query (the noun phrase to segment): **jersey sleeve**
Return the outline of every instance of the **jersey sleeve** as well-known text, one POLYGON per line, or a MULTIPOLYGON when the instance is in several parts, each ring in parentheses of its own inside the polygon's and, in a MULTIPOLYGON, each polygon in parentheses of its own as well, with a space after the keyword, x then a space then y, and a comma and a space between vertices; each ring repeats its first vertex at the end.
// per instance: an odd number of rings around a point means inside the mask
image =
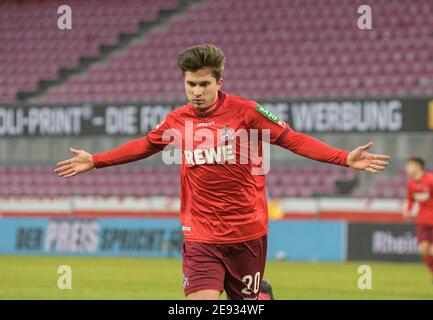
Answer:
POLYGON ((92 157, 96 168, 102 168, 131 162, 146 158, 160 151, 160 149, 149 143, 148 137, 144 137, 142 138, 136 139, 129 142, 114 149, 99 153, 93 154, 92 157))
POLYGON ((167 146, 173 143, 173 135, 170 135, 170 131, 173 131, 171 127, 171 117, 166 116, 166 118, 144 137, 137 139, 131 141, 112 150, 94 154, 92 156, 96 168, 100 168, 122 164, 131 162, 147 158, 157 153, 162 150, 167 146))
POLYGON ((347 158, 350 152, 339 149, 326 144, 315 138, 305 134, 300 133, 290 129, 289 131, 280 138, 277 144, 282 147, 302 156, 318 161, 343 166, 348 167, 347 158))
POLYGON ((174 113, 170 112, 153 130, 148 133, 147 137, 150 144, 157 148, 161 150, 167 147, 177 147, 181 141, 181 134, 176 128, 176 117, 174 113))
POLYGON ((251 128, 262 129, 270 129, 270 143, 275 144, 291 151, 297 154, 314 160, 348 167, 347 166, 347 159, 349 152, 328 145, 310 136, 295 131, 286 123, 278 118, 279 117, 260 105, 255 105, 250 104, 247 108, 246 115, 247 122, 251 128))
POLYGON ((272 144, 277 144, 281 136, 289 131, 289 126, 283 121, 279 119, 277 115, 273 114, 273 113, 257 103, 247 100, 247 105, 245 109, 245 119, 247 126, 251 129, 265 130, 269 130, 270 140, 269 142, 272 144))

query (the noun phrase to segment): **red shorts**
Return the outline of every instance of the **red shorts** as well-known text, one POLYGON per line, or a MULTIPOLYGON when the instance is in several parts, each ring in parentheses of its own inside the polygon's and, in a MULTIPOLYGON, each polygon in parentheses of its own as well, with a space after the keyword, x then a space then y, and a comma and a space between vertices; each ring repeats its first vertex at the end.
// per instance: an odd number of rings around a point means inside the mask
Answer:
POLYGON ((431 225, 416 224, 416 234, 418 242, 418 243, 425 242, 433 243, 433 226, 431 225))
POLYGON ((185 295, 202 290, 211 289, 216 290, 221 292, 225 290, 229 298, 237 300, 246 299, 257 299, 260 288, 265 266, 267 246, 267 235, 263 237, 245 242, 225 244, 212 244, 188 241, 184 242, 182 251, 183 261, 183 284, 185 295))

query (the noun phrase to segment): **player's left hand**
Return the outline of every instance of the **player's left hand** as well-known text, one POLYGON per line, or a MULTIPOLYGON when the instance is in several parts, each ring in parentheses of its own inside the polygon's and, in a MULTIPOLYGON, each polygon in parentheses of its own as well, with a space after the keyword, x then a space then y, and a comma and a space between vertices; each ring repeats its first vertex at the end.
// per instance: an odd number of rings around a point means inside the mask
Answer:
POLYGON ((364 170, 373 173, 377 173, 384 170, 388 164, 388 160, 391 158, 388 155, 374 154, 365 151, 369 149, 373 146, 373 142, 369 142, 368 144, 358 147, 349 153, 347 160, 347 165, 352 168, 360 170, 364 170))

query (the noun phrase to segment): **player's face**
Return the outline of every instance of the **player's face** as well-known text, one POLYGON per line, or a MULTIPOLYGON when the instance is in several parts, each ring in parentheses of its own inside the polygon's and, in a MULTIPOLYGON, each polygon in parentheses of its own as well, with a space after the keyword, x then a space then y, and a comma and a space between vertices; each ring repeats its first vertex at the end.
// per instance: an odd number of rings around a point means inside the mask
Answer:
POLYGON ((422 170, 421 166, 417 163, 413 161, 408 161, 405 166, 405 170, 408 177, 413 178, 411 179, 418 177, 422 170))
POLYGON ((188 99, 192 104, 193 107, 196 108, 204 109, 210 106, 217 98, 218 90, 220 90, 222 83, 222 78, 218 82, 212 74, 211 70, 207 69, 202 69, 195 72, 186 71, 184 77, 184 82, 186 95, 188 99))

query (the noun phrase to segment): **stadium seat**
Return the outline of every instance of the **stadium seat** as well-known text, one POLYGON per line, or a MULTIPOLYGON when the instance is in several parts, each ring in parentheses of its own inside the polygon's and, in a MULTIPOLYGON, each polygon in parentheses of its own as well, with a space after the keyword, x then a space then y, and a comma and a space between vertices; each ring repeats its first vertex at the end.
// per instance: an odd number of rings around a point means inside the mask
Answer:
MULTIPOLYGON (((100 46, 115 43, 120 33, 137 31, 139 22, 144 21, 150 22, 158 19, 158 11, 163 8, 174 8, 177 4, 177 0, 111 0, 103 5, 101 0, 94 0, 82 1, 74 0, 67 2, 73 9, 73 30, 58 30, 57 25, 57 9, 60 2, 52 0, 45 0, 37 2, 11 1, 1 1, 0 6, 0 41, 1 45, 0 56, 0 75, 8 74, 14 77, 5 77, 6 81, 0 76, 3 88, 0 92, 0 102, 11 102, 15 100, 17 92, 36 90, 39 80, 56 78, 60 68, 77 66, 81 56, 93 56, 97 54, 100 46), (16 81, 19 74, 23 74, 25 82, 16 81)), ((49 102, 58 100, 58 98, 48 98, 49 102)))
MULTIPOLYGON (((106 168, 104 172, 96 171, 67 180, 58 178, 51 168, 41 167, 0 167, 0 196, 58 196, 77 195, 81 196, 94 195, 105 197, 112 196, 132 196, 136 197, 151 196, 179 197, 179 167, 122 167, 106 168)), ((347 170, 342 171, 337 167, 305 167, 278 165, 272 168, 266 178, 270 196, 274 198, 299 196, 308 197, 318 193, 332 196, 336 194, 335 182, 339 180, 355 179, 355 174, 346 175, 347 170)), ((392 183, 392 196, 400 195, 402 185, 405 181, 399 178, 392 183)), ((383 186, 379 184, 377 188, 383 186)))

